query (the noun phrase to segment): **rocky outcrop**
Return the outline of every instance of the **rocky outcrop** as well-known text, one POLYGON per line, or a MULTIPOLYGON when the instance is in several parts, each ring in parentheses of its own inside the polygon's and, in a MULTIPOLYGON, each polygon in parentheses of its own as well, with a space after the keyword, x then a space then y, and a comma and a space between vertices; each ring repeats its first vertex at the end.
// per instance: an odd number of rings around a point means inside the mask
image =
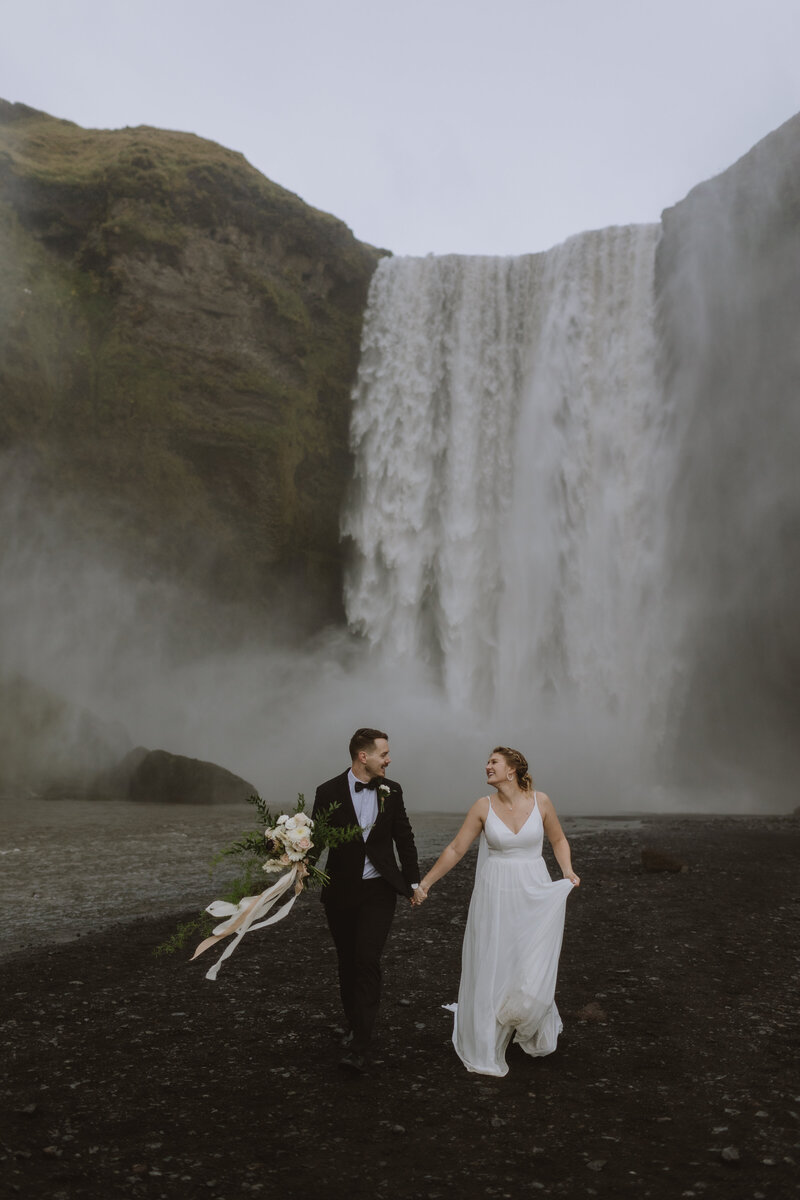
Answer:
POLYGON ((150 752, 146 747, 137 746, 126 754, 120 761, 109 768, 97 773, 91 781, 87 791, 88 797, 99 799, 125 799, 129 797, 131 782, 135 772, 150 752))
POLYGON ((214 804, 240 803, 256 791, 254 786, 231 772, 215 764, 158 750, 146 753, 132 772, 128 786, 127 798, 134 801, 158 803, 214 804))
POLYGON ((45 492, 65 505, 81 528, 147 570, 192 583, 217 596, 273 609, 282 600, 309 623, 340 613, 339 509, 349 472, 348 421, 367 287, 381 252, 358 242, 345 225, 264 178, 242 156, 196 136, 144 127, 91 132, 26 107, 0 101, 0 396, 0 450, 22 452, 45 492))
POLYGON ((670 771, 698 762, 700 779, 708 780, 709 763, 720 763, 729 782, 740 786, 744 770, 757 794, 773 788, 793 796, 800 759, 800 621, 800 492, 796 460, 800 437, 800 339, 797 334, 800 305, 800 118, 796 115, 718 177, 702 184, 665 214, 657 259, 657 290, 666 382, 666 417, 678 467, 672 483, 666 577, 671 581, 667 604, 684 628, 681 657, 686 663, 674 695, 680 730, 677 745, 669 747, 670 771))
POLYGON ((104 719, 23 677, 0 680, 0 794, 17 799, 22 791, 37 794, 49 799, 129 800, 157 803, 220 804, 241 802, 257 790, 252 784, 214 763, 139 746, 129 750, 130 740, 121 725, 104 719))
POLYGON ((689 869, 687 865, 669 853, 660 849, 648 846, 642 848, 640 856, 643 869, 648 872, 656 873, 660 872, 673 873, 686 873, 689 869))

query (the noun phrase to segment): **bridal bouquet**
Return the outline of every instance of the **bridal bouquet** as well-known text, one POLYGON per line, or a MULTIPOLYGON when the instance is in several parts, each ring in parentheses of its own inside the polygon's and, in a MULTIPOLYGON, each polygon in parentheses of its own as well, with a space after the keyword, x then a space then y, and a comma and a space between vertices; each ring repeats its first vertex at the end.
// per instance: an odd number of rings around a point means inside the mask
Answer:
POLYGON ((214 980, 222 963, 230 955, 247 932, 273 924, 287 916, 305 885, 328 882, 328 876, 315 865, 323 850, 362 836, 362 829, 357 825, 342 827, 330 823, 331 807, 313 820, 306 814, 304 797, 300 793, 295 811, 280 814, 275 820, 260 795, 247 798, 255 807, 262 826, 262 831, 248 831, 216 856, 215 863, 227 857, 239 858, 243 864, 243 872, 233 883, 227 898, 213 901, 204 911, 214 917, 226 917, 195 950, 193 959, 223 939, 234 934, 234 939, 205 977, 214 980), (265 890, 253 895, 257 881, 264 873, 281 875, 280 879, 265 890), (292 889, 292 896, 278 911, 267 917, 276 902, 292 889))
POLYGON ((300 810, 291 815, 284 814, 280 815, 274 828, 267 828, 264 835, 267 848, 273 855, 263 865, 263 871, 271 873, 281 873, 295 863, 300 863, 307 872, 306 859, 313 847, 312 837, 315 823, 308 817, 304 811, 300 810))
POLYGON ((217 854, 214 860, 215 864, 229 857, 241 859, 243 872, 230 886, 239 894, 230 898, 239 899, 251 890, 260 873, 282 873, 296 867, 301 878, 308 880, 306 886, 329 883, 328 875, 315 866, 324 849, 337 846, 363 834, 358 825, 342 827, 331 823, 330 816, 336 806, 328 808, 312 820, 305 811, 305 797, 298 793, 296 806, 293 811, 281 814, 274 818, 262 798, 255 793, 247 799, 255 807, 261 830, 244 832, 240 838, 217 854))

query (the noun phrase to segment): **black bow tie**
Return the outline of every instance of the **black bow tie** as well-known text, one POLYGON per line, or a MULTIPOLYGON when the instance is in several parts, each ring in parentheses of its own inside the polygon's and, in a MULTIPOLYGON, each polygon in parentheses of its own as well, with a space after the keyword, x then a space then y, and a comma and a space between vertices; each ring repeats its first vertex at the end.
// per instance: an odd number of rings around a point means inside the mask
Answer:
POLYGON ((377 788, 379 781, 379 777, 373 777, 367 784, 360 781, 355 781, 355 792, 357 793, 364 789, 373 790, 377 788))

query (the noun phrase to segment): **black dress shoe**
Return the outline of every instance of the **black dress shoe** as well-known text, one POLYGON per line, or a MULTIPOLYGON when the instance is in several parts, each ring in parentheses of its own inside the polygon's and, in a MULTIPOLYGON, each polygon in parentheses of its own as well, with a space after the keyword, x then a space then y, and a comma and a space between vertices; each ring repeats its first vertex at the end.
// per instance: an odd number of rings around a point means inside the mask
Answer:
POLYGON ((339 1060, 339 1067, 349 1073, 356 1075, 364 1075, 367 1070, 367 1059, 365 1055, 353 1050, 351 1050, 339 1060))

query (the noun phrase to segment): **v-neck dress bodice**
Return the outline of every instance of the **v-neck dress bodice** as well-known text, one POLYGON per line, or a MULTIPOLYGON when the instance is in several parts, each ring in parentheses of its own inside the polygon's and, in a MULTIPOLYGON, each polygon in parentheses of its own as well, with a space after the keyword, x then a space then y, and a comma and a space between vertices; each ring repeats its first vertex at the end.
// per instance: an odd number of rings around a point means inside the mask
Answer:
POLYGON ((535 800, 530 814, 519 830, 515 833, 496 812, 492 801, 490 799, 484 834, 489 855, 505 855, 531 857, 541 856, 542 851, 544 830, 539 808, 535 800))
POLYGON ((480 855, 462 950, 462 970, 453 1036, 454 1047, 469 1071, 491 1075, 506 1075, 505 1053, 512 1036, 530 1056, 540 1056, 553 1052, 562 1026, 554 997, 567 900, 573 885, 567 880, 552 881, 542 855, 544 828, 535 793, 534 805, 524 825, 515 833, 498 815, 490 798, 484 830, 485 845, 480 855))

